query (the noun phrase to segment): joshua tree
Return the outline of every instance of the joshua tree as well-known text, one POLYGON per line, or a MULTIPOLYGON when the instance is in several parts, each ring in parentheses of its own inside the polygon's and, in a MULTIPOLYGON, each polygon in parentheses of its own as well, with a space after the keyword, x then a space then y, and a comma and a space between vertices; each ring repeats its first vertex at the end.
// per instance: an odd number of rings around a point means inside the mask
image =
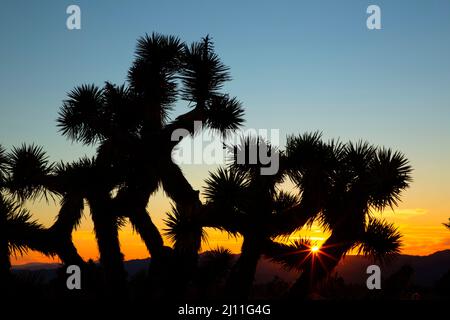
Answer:
POLYGON ((72 163, 50 164, 41 148, 23 145, 8 154, 0 147, 0 273, 5 275, 9 269, 9 256, 12 251, 30 248, 49 254, 57 254, 65 263, 84 264, 72 242, 72 232, 80 222, 86 200, 90 208, 104 273, 113 294, 125 291, 125 275, 118 236, 118 231, 126 217, 144 241, 154 264, 153 271, 177 268, 177 278, 183 285, 193 276, 205 227, 212 227, 244 236, 241 256, 231 270, 226 290, 238 297, 248 297, 258 260, 264 253, 279 262, 298 266, 303 272, 291 290, 292 296, 303 295, 332 270, 347 251, 359 245, 360 252, 381 258, 398 251, 400 236, 393 226, 372 217, 371 211, 396 206, 402 191, 409 186, 411 168, 402 154, 360 143, 324 143, 318 133, 288 138, 286 152, 280 152, 260 139, 246 139, 242 146, 235 147, 233 162, 227 169, 220 169, 207 180, 206 197, 208 202, 203 206, 199 199, 199 192, 193 189, 171 157, 173 148, 186 136, 198 133, 194 121, 201 121, 204 127, 226 134, 228 129, 237 129, 243 122, 243 110, 239 101, 220 92, 225 82, 230 80, 229 69, 219 59, 208 36, 188 46, 175 37, 153 34, 139 39, 134 60, 128 74, 127 83, 119 86, 106 82, 104 86, 81 85, 70 92, 59 113, 58 125, 62 134, 73 141, 98 147, 93 159, 83 158, 72 163), (146 209, 150 197, 161 186, 176 205, 167 220, 168 232, 174 243, 173 250, 163 246, 162 237, 146 209), (20 206, 25 200, 48 194, 60 198, 61 206, 56 222, 47 230, 30 220, 30 215, 20 206), (318 221, 333 233, 316 255, 310 254, 308 242, 302 241, 287 245, 273 241, 279 236, 287 236, 313 221, 318 221), (281 155, 281 169, 276 175, 266 176, 260 174, 261 162, 239 164, 236 157, 239 152, 247 154, 251 146, 266 147, 269 152, 281 155), (169 115, 179 99, 184 100, 193 109, 173 119, 169 115), (288 176, 298 188, 298 196, 279 191, 278 186, 288 176), (311 259, 323 254, 323 265, 312 269, 311 259))
MULTIPOLYGON (((161 185, 165 191, 175 202, 180 213, 188 220, 194 219, 201 206, 197 191, 192 188, 177 165, 172 162, 171 151, 180 141, 171 137, 177 129, 183 129, 188 134, 195 134, 194 121, 203 121, 203 126, 225 134, 226 130, 239 128, 243 121, 243 109, 237 100, 219 92, 224 82, 230 79, 227 67, 223 65, 215 53, 209 36, 188 47, 177 38, 153 34, 139 39, 135 59, 128 75, 128 85, 117 86, 107 82, 102 89, 93 85, 81 85, 70 92, 60 111, 58 122, 62 134, 74 141, 97 145, 97 153, 93 159, 85 159, 69 164, 50 164, 41 149, 34 146, 15 148, 11 154, 6 156, 1 151, 1 186, 21 201, 48 193, 55 194, 61 198, 61 208, 55 224, 47 230, 39 228, 43 235, 39 237, 66 262, 83 264, 71 240, 72 230, 77 226, 81 218, 85 200, 89 204, 99 248, 101 263, 105 271, 107 282, 118 291, 123 290, 125 277, 118 238, 118 230, 124 217, 129 218, 134 228, 139 232, 155 262, 165 255, 162 238, 149 216, 146 207, 150 196, 161 185), (168 115, 179 97, 188 102, 193 109, 171 121, 168 115)), ((187 264, 185 270, 192 270, 199 249, 200 237, 191 242, 197 244, 187 250, 175 243, 175 251, 180 260, 187 264)), ((202 229, 196 228, 189 233, 194 237, 202 229)), ((1 228, 7 228, 3 218, 1 228)))
MULTIPOLYGON (((331 272, 344 255, 351 249, 359 246, 359 252, 379 259, 383 259, 399 252, 400 240, 400 235, 393 225, 374 218, 373 211, 380 211, 387 207, 397 206, 402 191, 409 186, 411 169, 406 159, 401 153, 382 148, 376 148, 366 143, 348 143, 344 145, 333 142, 324 146, 329 149, 333 165, 330 169, 322 172, 322 179, 316 180, 318 193, 322 199, 320 212, 310 219, 318 219, 324 227, 332 231, 331 235, 326 241, 319 252, 303 261, 303 272, 297 281, 291 289, 291 296, 303 296, 308 293, 315 284, 331 272), (320 263, 311 263, 316 257, 320 259, 320 263)), ((288 142, 286 152, 289 163, 290 175, 300 190, 304 190, 308 182, 306 173, 311 169, 303 167, 302 160, 304 137, 291 137, 288 142)), ((317 144, 322 145, 320 134, 313 137, 317 144)))
MULTIPOLYGON (((238 165, 235 160, 229 169, 220 169, 215 173, 211 173, 210 177, 206 182, 205 195, 209 205, 215 211, 212 215, 220 224, 218 215, 226 215, 222 220, 228 219, 229 225, 221 223, 220 227, 230 232, 239 232, 244 239, 240 256, 232 269, 227 286, 228 296, 245 298, 249 295, 258 261, 263 252, 264 245, 275 235, 271 222, 276 209, 288 209, 296 204, 295 198, 291 197, 284 193, 277 191, 277 184, 281 183, 284 175, 280 172, 275 175, 260 175, 260 165, 238 165), (281 208, 284 204, 288 208, 281 208)), ((239 148, 243 149, 236 152, 248 151, 251 145, 259 146, 264 143, 248 137, 239 148)))
MULTIPOLYGON (((260 176, 257 165, 238 165, 235 161, 228 170, 221 169, 208 179, 205 194, 208 202, 202 222, 204 226, 214 227, 243 235, 244 241, 240 258, 232 270, 228 287, 234 296, 247 297, 250 289, 258 259, 264 254, 285 265, 298 268, 304 272, 292 289, 291 295, 297 295, 309 292, 311 286, 331 272, 345 253, 358 245, 361 253, 380 259, 398 252, 400 235, 392 225, 374 218, 369 211, 374 208, 380 210, 387 206, 396 206, 402 190, 406 188, 410 179, 410 168, 402 155, 383 149, 377 149, 363 143, 355 145, 351 143, 343 144, 336 142, 324 143, 318 133, 288 137, 286 152, 281 153, 281 169, 276 176, 260 176), (320 221, 324 227, 332 230, 332 235, 317 254, 312 252, 310 243, 302 241, 286 245, 272 241, 279 236, 287 236, 315 220, 320 221), (277 191, 277 186, 286 175, 294 182, 300 192, 298 197, 277 191), (320 255, 322 264, 316 264, 313 271, 311 266, 316 256, 320 255)), ((247 140, 244 144, 244 148, 260 142, 247 140)), ((172 231, 176 231, 175 223, 172 223, 172 231)))
MULTIPOLYGON (((31 220, 31 215, 25 210, 0 194, 0 276, 0 280, 2 284, 7 282, 9 276, 11 264, 10 263, 10 255, 19 253, 20 254, 30 248, 35 250, 39 245, 25 240, 42 233, 44 229, 38 224, 31 220)), ((48 254, 52 251, 41 250, 48 254)))
POLYGON ((10 263, 10 254, 21 254, 30 249, 39 251, 47 255, 59 255, 62 260, 68 263, 80 263, 81 259, 76 252, 70 238, 66 239, 59 238, 57 233, 44 228, 31 218, 31 214, 23 207, 23 202, 28 199, 32 199, 44 190, 43 185, 49 176, 51 168, 44 154, 40 148, 33 146, 23 146, 19 148, 14 148, 11 153, 7 154, 4 149, 0 147, 0 200, 1 268, 3 277, 9 273, 10 263))
MULTIPOLYGON (((278 155, 278 151, 260 138, 249 137, 242 140, 242 144, 232 148, 234 156, 232 162, 228 168, 221 168, 210 176, 206 181, 205 195, 207 203, 202 213, 196 222, 201 226, 206 226, 220 229, 233 234, 241 234, 244 239, 240 256, 231 270, 226 287, 227 296, 235 298, 247 298, 250 293, 258 261, 263 254, 269 254, 273 256, 306 247, 304 243, 292 246, 288 246, 273 242, 273 239, 281 235, 286 235, 303 226, 298 224, 306 204, 300 203, 296 196, 279 190, 279 186, 283 181, 285 175, 283 169, 274 175, 261 175, 260 170, 263 165, 259 160, 254 165, 250 161, 250 150, 258 150, 264 147, 269 153, 278 155), (238 163, 238 158, 242 154, 246 155, 245 164, 238 163)), ((189 224, 175 209, 167 221, 169 238, 179 243, 190 246, 193 238, 183 230, 189 229, 189 224)), ((193 239, 199 239, 200 235, 193 239)))
MULTIPOLYGON (((188 220, 194 219, 201 206, 197 191, 193 189, 171 157, 172 149, 180 142, 171 138, 176 129, 182 129, 191 134, 195 133, 194 121, 202 121, 204 126, 224 133, 228 129, 236 129, 243 121, 243 111, 238 101, 219 91, 225 82, 230 79, 228 71, 214 52, 211 40, 207 37, 189 47, 175 37, 154 34, 138 39, 135 59, 128 73, 128 85, 118 86, 108 83, 102 88, 91 85, 83 85, 74 89, 62 107, 58 121, 62 134, 74 141, 98 145, 95 160, 96 171, 104 173, 96 176, 97 184, 91 195, 92 200, 88 200, 91 210, 98 211, 94 224, 105 226, 104 238, 98 238, 102 262, 106 265, 120 265, 120 250, 117 239, 117 217, 127 217, 142 238, 155 262, 165 255, 162 238, 156 227, 152 222, 146 209, 150 197, 160 186, 175 201, 178 211, 188 220), (173 120, 169 119, 170 112, 179 97, 188 102, 193 109, 173 120), (111 196, 114 190, 117 194, 116 198, 111 196)), ((197 244, 188 250, 182 249, 175 242, 175 251, 189 266, 195 264, 200 238, 192 242, 197 244)), ((198 228, 192 235, 200 233, 198 228)))
POLYGON ((41 251, 47 254, 58 255, 65 264, 75 264, 85 268, 85 263, 79 255, 72 241, 72 232, 78 225, 82 217, 84 206, 84 200, 87 200, 91 208, 90 212, 95 226, 95 232, 102 257, 102 264, 104 268, 105 283, 111 290, 105 291, 115 294, 124 293, 125 277, 117 234, 117 227, 121 220, 114 216, 102 206, 106 202, 98 195, 108 187, 111 188, 115 185, 114 176, 105 174, 105 170, 99 167, 94 159, 84 158, 69 164, 60 163, 54 164, 49 162, 45 153, 39 147, 24 145, 14 149, 6 156, 7 162, 4 188, 9 194, 20 202, 38 197, 51 195, 60 199, 61 205, 56 221, 50 228, 46 229, 39 228, 37 232, 17 232, 18 229, 9 228, 8 232, 10 241, 18 242, 29 248, 41 251))

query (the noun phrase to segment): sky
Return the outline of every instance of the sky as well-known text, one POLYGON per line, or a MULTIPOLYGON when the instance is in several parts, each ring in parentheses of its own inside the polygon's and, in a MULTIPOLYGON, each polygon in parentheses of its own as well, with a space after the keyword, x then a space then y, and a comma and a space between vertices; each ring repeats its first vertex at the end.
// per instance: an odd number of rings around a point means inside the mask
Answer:
MULTIPOLYGON (((52 161, 71 161, 85 154, 92 154, 94 150, 69 141, 58 133, 55 120, 66 94, 75 86, 85 83, 101 85, 106 81, 121 84, 125 82, 137 39, 147 33, 156 32, 175 35, 189 43, 209 34, 222 61, 231 68, 232 81, 225 86, 224 90, 242 101, 246 111, 246 128, 280 129, 281 147, 287 135, 320 130, 326 138, 339 138, 344 141, 366 140, 376 145, 389 147, 404 152, 414 169, 414 181, 395 212, 384 212, 382 216, 395 223, 404 235, 403 254, 427 255, 450 247, 450 234, 442 225, 450 216, 450 0, 411 1, 272 1, 129 1, 42 1, 2 0, 0 7, 0 144, 9 149, 24 142, 43 145, 52 161), (66 26, 66 8, 73 3, 81 8, 81 30, 68 30, 66 26), (367 8, 372 3, 381 8, 381 30, 369 30, 366 26, 367 8)), ((87 210, 83 223, 74 235, 74 240, 83 257, 98 259, 98 254, 92 232, 92 224, 87 210)), ((127 259, 147 257, 147 253, 138 236, 127 226, 121 231, 122 249, 127 259)), ((57 204, 40 201, 26 204, 38 221, 47 226, 51 224, 57 212, 57 204)), ((201 190, 211 167, 202 165, 184 165, 183 170, 194 188, 201 190)), ((157 225, 163 227, 162 219, 171 206, 169 200, 160 192, 150 201, 151 214, 157 225)), ((239 253, 240 239, 228 239, 226 235, 211 231, 209 241, 203 245, 204 251, 221 244, 239 253)), ((47 260, 37 253, 31 252, 14 260, 13 264, 47 260)), ((295 236, 309 235, 320 242, 327 237, 315 226, 295 236)), ((173 117, 189 109, 183 102, 177 104, 173 117)))

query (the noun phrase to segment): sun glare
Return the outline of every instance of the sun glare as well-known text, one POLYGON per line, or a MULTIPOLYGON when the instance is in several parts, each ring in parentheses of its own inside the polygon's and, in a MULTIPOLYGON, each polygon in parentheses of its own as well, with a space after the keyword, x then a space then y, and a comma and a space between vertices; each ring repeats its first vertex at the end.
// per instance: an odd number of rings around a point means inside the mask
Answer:
POLYGON ((312 253, 317 253, 319 251, 319 247, 317 246, 312 246, 310 249, 312 253))

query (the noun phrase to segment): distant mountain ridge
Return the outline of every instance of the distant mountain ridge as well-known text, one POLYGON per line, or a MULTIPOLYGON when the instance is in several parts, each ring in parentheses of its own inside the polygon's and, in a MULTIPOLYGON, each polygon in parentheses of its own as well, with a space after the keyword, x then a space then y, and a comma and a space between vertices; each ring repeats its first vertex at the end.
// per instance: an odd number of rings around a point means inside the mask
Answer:
MULTIPOLYGON (((424 286, 431 286, 447 272, 450 270, 450 250, 442 250, 426 256, 401 255, 385 266, 381 265, 382 276, 386 278, 395 272, 399 270, 402 266, 407 265, 411 266, 414 270, 414 274, 412 280, 415 285, 424 286)), ((347 283, 354 283, 356 284, 365 283, 367 277, 366 270, 367 266, 374 264, 371 260, 360 256, 348 256, 341 262, 336 271, 347 283)))
MULTIPOLYGON (((427 287, 432 285, 450 269, 450 250, 439 251, 427 256, 400 255, 387 265, 381 265, 382 277, 385 279, 405 265, 409 265, 413 268, 415 272, 413 280, 414 284, 427 287)), ((348 284, 364 284, 367 278, 366 270, 369 265, 374 264, 371 260, 362 256, 354 256, 348 255, 339 264, 335 271, 348 284)), ((255 283, 265 283, 270 281, 275 277, 292 284, 298 276, 298 271, 289 271, 265 258, 262 258, 258 266, 255 279, 255 283)), ((56 276, 56 270, 62 265, 55 263, 32 263, 12 267, 13 272, 17 273, 30 272, 37 272, 48 280, 56 276)), ((131 278, 140 271, 147 269, 151 259, 137 259, 125 261, 125 268, 131 278)), ((235 258, 239 257, 236 253, 235 258)))

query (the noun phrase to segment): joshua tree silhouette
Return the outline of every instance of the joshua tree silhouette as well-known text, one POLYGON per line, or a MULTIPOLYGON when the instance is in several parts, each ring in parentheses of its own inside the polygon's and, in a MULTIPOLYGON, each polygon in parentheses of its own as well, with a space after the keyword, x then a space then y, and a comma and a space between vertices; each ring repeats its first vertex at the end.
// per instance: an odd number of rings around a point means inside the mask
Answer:
MULTIPOLYGON (((291 296, 303 296, 310 292, 313 286, 331 272, 348 250, 357 247, 360 253, 382 260, 399 252, 400 235, 393 225, 373 217, 371 211, 397 205, 402 190, 408 187, 411 169, 403 155, 386 149, 373 147, 366 143, 344 144, 336 142, 324 143, 318 133, 289 137, 285 152, 279 152, 282 159, 281 170, 275 176, 261 176, 259 172, 260 165, 238 165, 234 159, 228 169, 220 169, 206 180, 205 196, 207 200, 206 213, 199 222, 206 226, 241 234, 244 238, 240 257, 232 270, 228 283, 228 296, 248 298, 259 258, 263 254, 284 265, 302 270, 302 274, 291 290, 291 296), (333 233, 318 252, 311 252, 311 244, 306 241, 300 241, 287 245, 272 241, 280 236, 287 236, 315 220, 333 233), (298 196, 277 191, 277 187, 288 176, 298 188, 298 196), (320 263, 312 264, 315 258, 320 259, 320 263)), ((171 220, 171 235, 175 238, 182 222, 175 214, 171 220)), ((236 150, 263 143, 260 139, 247 138, 236 150)))
MULTIPOLYGON (((49 164, 41 148, 24 146, 14 150, 9 159, 2 162, 2 181, 4 170, 9 170, 5 178, 10 192, 22 200, 47 192, 61 196, 61 208, 56 222, 44 235, 58 238, 51 247, 60 246, 59 255, 64 262, 83 263, 71 241, 71 233, 81 219, 84 199, 89 203, 100 253, 100 261, 105 273, 106 281, 114 292, 123 292, 125 277, 117 232, 124 218, 128 218, 147 246, 155 264, 170 253, 169 248, 164 248, 161 235, 152 222, 146 209, 151 194, 161 186, 174 201, 180 213, 188 219, 192 219, 201 206, 197 191, 192 188, 177 165, 172 162, 171 151, 180 142, 170 139, 174 129, 183 128, 194 134, 194 120, 202 121, 204 126, 224 133, 229 129, 237 129, 243 122, 243 110, 238 100, 220 92, 224 82, 230 79, 228 69, 215 54, 211 39, 207 36, 197 43, 187 46, 177 38, 154 33, 138 39, 135 59, 128 73, 128 85, 119 86, 106 82, 103 88, 92 85, 81 85, 70 92, 61 109, 58 119, 58 125, 63 135, 74 141, 97 146, 96 156, 91 159, 83 159, 70 164, 49 164), (192 109, 173 120, 169 119, 170 112, 178 98, 187 101, 192 109)), ((175 253, 179 260, 186 263, 184 270, 189 274, 196 262, 198 246, 182 250, 175 244, 175 253)))
MULTIPOLYGON (((62 133, 70 139, 87 144, 97 143, 98 147, 95 159, 96 171, 104 173, 93 190, 89 203, 91 210, 99 212, 93 216, 97 235, 102 263, 106 269, 117 270, 112 273, 111 278, 118 278, 121 257, 117 234, 117 219, 127 217, 144 241, 155 264, 168 253, 168 248, 164 248, 161 235, 152 222, 146 209, 150 196, 160 185, 175 202, 179 212, 188 220, 194 219, 201 206, 198 194, 191 186, 178 166, 171 161, 171 150, 180 142, 170 139, 175 129, 183 128, 194 134, 194 121, 202 121, 206 127, 223 132, 228 129, 237 129, 243 122, 243 111, 239 101, 219 92, 224 82, 230 79, 228 71, 214 52, 213 44, 208 36, 188 47, 176 37, 154 34, 138 39, 135 59, 128 73, 128 86, 116 86, 106 82, 104 89, 91 85, 83 85, 73 90, 62 107, 58 121, 62 133), (179 96, 192 106, 192 110, 170 121, 168 116, 179 96), (112 199, 110 194, 114 189, 118 195, 112 199)), ((176 242, 174 248, 179 260, 183 262, 186 275, 190 273, 196 262, 200 239, 192 241, 193 245, 188 251, 185 246, 181 250, 176 242)), ((192 237, 200 231, 193 230, 192 237)))
MULTIPOLYGON (((10 250, 22 253, 28 248, 39 251, 47 255, 58 255, 67 263, 83 263, 71 241, 71 237, 60 239, 58 223, 54 224, 51 229, 45 229, 35 221, 31 220, 31 215, 23 206, 24 200, 33 199, 42 194, 46 195, 49 190, 61 196, 65 195, 64 185, 60 176, 61 172, 56 173, 55 168, 49 163, 45 154, 40 147, 24 145, 18 148, 14 148, 10 153, 6 153, 4 149, 0 147, 0 199, 4 232, 2 232, 3 240, 9 242, 10 250)), ((67 207, 64 203, 68 200, 67 196, 61 208, 60 216, 64 216, 67 207)), ((4 266, 10 264, 5 262, 4 266)))
POLYGON ((206 183, 204 205, 171 156, 172 150, 181 141, 173 141, 172 134, 176 129, 185 129, 192 135, 197 133, 193 121, 203 121, 203 127, 217 131, 224 136, 229 129, 236 130, 243 124, 243 108, 237 99, 221 92, 224 83, 230 79, 229 70, 219 59, 208 36, 188 46, 176 37, 153 33, 139 39, 126 84, 118 85, 106 82, 103 87, 85 84, 72 89, 61 108, 57 122, 61 133, 72 141, 96 146, 95 156, 68 163, 50 163, 43 149, 34 145, 15 147, 8 153, 0 146, 0 281, 10 278, 10 254, 30 249, 49 255, 58 255, 64 263, 87 267, 72 242, 72 232, 80 223, 86 202, 89 207, 100 254, 100 262, 105 292, 110 296, 124 297, 127 293, 126 275, 118 235, 118 231, 127 218, 139 234, 152 257, 151 276, 163 286, 168 285, 168 292, 182 296, 192 279, 206 296, 208 288, 207 283, 227 274, 226 293, 228 297, 245 298, 249 296, 258 261, 263 254, 275 261, 303 271, 289 293, 291 297, 304 296, 336 266, 349 249, 358 248, 359 252, 383 260, 399 252, 400 235, 394 226, 374 217, 372 211, 397 206, 402 191, 409 186, 411 169, 401 153, 363 143, 324 142, 320 134, 316 133, 288 137, 285 151, 280 151, 259 137, 245 137, 240 145, 231 147, 233 157, 229 166, 211 174, 206 183), (233 267, 229 252, 221 250, 213 253, 207 263, 197 268, 198 255, 204 234, 203 227, 211 227, 242 235, 244 239, 240 256, 233 267), (173 248, 165 247, 161 233, 153 223, 146 208, 151 196, 160 186, 175 203, 166 220, 166 234, 173 242, 173 248), (60 209, 55 223, 47 229, 38 224, 23 207, 23 202, 40 196, 57 198, 60 202, 60 209), (287 244, 277 241, 280 236, 288 236, 316 220, 332 234, 314 254, 307 239, 287 244), (280 170, 274 175, 260 175, 262 161, 238 163, 237 155, 254 147, 266 149, 280 157, 280 170), (173 119, 170 112, 179 100, 187 102, 191 110, 173 119), (296 194, 280 191, 280 184, 288 178, 295 184, 296 194), (208 280, 202 281, 199 277, 202 271, 211 273, 208 280), (312 264, 314 258, 321 259, 320 264, 312 264))
MULTIPOLYGON (((326 148, 328 156, 322 158, 321 163, 332 163, 330 167, 324 166, 325 170, 320 170, 319 176, 311 183, 318 183, 315 189, 321 203, 321 209, 315 218, 319 220, 324 227, 333 232, 323 245, 319 253, 320 263, 312 264, 315 255, 311 255, 304 262, 304 271, 291 289, 291 296, 306 295, 315 284, 326 276, 349 250, 358 246, 359 252, 382 260, 399 253, 400 235, 393 225, 377 219, 373 215, 374 211, 379 211, 389 207, 397 206, 402 191, 408 187, 411 180, 411 169, 406 159, 401 153, 382 148, 377 148, 363 142, 342 144, 334 142, 324 145, 320 140, 320 135, 316 134, 309 137, 320 149, 326 148)), ((294 137, 288 140, 286 155, 290 164, 290 175, 301 191, 310 183, 307 172, 312 169, 305 170, 303 166, 302 151, 304 143, 304 137, 294 137)))

